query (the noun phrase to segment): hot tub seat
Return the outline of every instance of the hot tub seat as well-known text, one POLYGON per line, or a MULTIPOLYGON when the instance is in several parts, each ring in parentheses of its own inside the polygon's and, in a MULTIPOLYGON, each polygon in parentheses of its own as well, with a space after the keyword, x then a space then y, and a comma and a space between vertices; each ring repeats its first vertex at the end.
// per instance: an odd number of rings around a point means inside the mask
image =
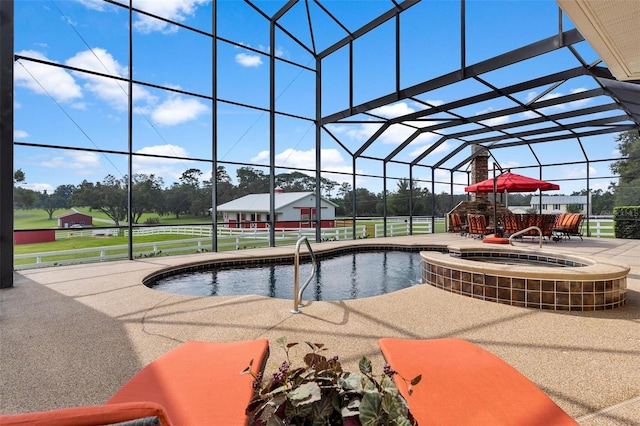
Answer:
POLYGON ((252 370, 256 373, 261 370, 268 354, 268 339, 258 339, 250 341, 223 343, 190 341, 165 354, 145 367, 120 388, 104 405, 71 408, 33 413, 0 416, 0 424, 4 426, 15 425, 45 426, 89 426, 111 424, 132 420, 132 425, 195 426, 210 424, 247 424, 248 420, 245 410, 253 394, 252 376, 240 374, 253 358, 252 370))

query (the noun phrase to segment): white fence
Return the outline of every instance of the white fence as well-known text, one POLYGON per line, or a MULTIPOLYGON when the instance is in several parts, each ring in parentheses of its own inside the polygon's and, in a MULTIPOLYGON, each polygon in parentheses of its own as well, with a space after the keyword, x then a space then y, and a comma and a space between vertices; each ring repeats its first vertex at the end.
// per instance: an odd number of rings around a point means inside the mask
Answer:
MULTIPOLYGON (((212 248, 211 226, 193 227, 154 227, 142 228, 134 230, 134 236, 147 235, 168 235, 177 234, 176 229, 180 229, 186 233, 180 235, 209 235, 204 237, 133 244, 134 257, 150 257, 160 254, 177 253, 191 253, 208 251, 212 248), (137 231, 145 231, 138 235, 137 231)), ((124 259, 128 258, 128 245, 116 245, 91 248, 23 254, 14 256, 16 270, 61 265, 107 261, 108 260, 124 259)), ((255 247, 266 247, 269 243, 269 231, 264 229, 248 228, 231 229, 227 228, 218 228, 218 250, 236 250, 255 247)), ((305 236, 311 239, 315 239, 315 228, 303 229, 276 229, 275 235, 276 245, 295 244, 300 237, 305 236)), ((345 228, 326 228, 321 230, 321 240, 332 240, 353 239, 353 230, 350 226, 345 228)), ((81 230, 79 231, 60 231, 56 232, 56 238, 72 238, 78 236, 93 236, 92 230, 81 230)), ((366 238, 366 226, 356 226, 356 238, 366 238)), ((100 235, 118 235, 118 229, 106 229, 100 231, 100 235)))
MULTIPOLYGON (((133 236, 166 235, 180 235, 197 237, 193 238, 146 243, 133 244, 134 257, 149 257, 161 254, 181 254, 209 251, 212 246, 212 225, 203 226, 184 226, 172 227, 164 226, 146 227, 134 229, 133 236)), ((120 245, 91 248, 15 255, 15 270, 68 264, 97 262, 118 259, 126 259, 128 255, 128 245, 120 245)), ((266 247, 269 243, 269 233, 268 229, 246 228, 220 228, 218 230, 218 250, 236 250, 255 247, 266 247)), ((367 226, 358 224, 354 238, 352 227, 326 228, 321 230, 321 240, 347 240, 367 237, 367 226)), ((302 229, 276 229, 275 234, 276 245, 295 244, 298 239, 305 235, 313 241, 315 237, 315 228, 302 229)), ((115 228, 64 230, 56 231, 56 239, 72 238, 82 236, 119 236, 119 230, 115 228)), ((589 226, 592 237, 614 237, 612 216, 590 218, 589 226)), ((388 218, 387 223, 387 237, 409 235, 409 221, 404 218, 388 218)), ((413 234, 432 233, 431 218, 414 218, 411 230, 413 234)), ((375 223, 373 237, 384 237, 384 224, 375 223)), ((582 234, 587 236, 586 220, 582 224, 582 234)), ((444 218, 435 218, 435 223, 442 222, 444 218)), ((126 228, 121 235, 128 235, 126 228)))
MULTIPOLYGON (((412 227, 409 222, 388 222, 386 224, 386 237, 400 236, 414 234, 426 234, 431 233, 431 222, 414 222, 412 227)), ((375 238, 384 237, 385 235, 385 224, 375 224, 375 238)))
MULTIPOLYGON (((614 228, 614 222, 612 216, 598 216, 594 217, 589 217, 589 228, 591 237, 608 237, 612 238, 615 237, 614 228)), ((586 219, 582 225, 582 231, 583 235, 588 235, 586 227, 586 219)))

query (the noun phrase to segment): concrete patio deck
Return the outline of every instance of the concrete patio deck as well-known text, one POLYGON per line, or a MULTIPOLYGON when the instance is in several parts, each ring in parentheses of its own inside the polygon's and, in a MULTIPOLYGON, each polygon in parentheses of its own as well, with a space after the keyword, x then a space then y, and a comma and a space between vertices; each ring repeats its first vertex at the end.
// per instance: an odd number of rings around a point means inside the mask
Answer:
MULTIPOLYGON (((220 258, 289 254, 295 250, 292 246, 184 256, 166 257, 28 270, 15 274, 15 288, 0 290, 0 413, 6 414, 102 403, 144 365, 187 340, 228 341, 267 338, 271 343, 271 354, 265 370, 271 371, 284 357, 274 340, 284 335, 291 341, 323 342, 329 349, 328 355, 339 354, 342 362, 355 369, 360 356, 369 356, 379 372, 384 362, 376 344, 379 337, 429 338, 456 337, 468 340, 498 355, 530 379, 582 425, 640 425, 640 241, 586 238, 582 241, 574 238, 557 243, 544 243, 543 250, 613 259, 631 265, 626 306, 614 310, 583 312, 559 312, 521 308, 463 297, 423 284, 378 297, 331 302, 311 302, 298 314, 291 314, 292 301, 250 295, 219 297, 187 297, 158 292, 140 284, 143 277, 163 267, 220 258)), ((451 233, 405 237, 315 244, 314 250, 344 245, 372 243, 422 245, 483 244, 451 233)), ((536 243, 522 245, 537 249, 536 243)))

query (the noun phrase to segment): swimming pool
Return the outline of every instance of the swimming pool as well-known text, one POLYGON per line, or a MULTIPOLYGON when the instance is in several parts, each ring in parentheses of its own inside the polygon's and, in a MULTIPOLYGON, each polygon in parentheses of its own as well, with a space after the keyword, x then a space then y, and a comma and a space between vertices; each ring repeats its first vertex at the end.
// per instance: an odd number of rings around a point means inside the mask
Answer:
MULTIPOLYGON (((421 283, 421 261, 419 252, 399 251, 373 251, 371 252, 354 252, 320 259, 317 264, 317 273, 307 288, 303 296, 305 300, 328 301, 364 298, 388 293, 421 283)), ((255 294, 274 298, 293 299, 294 265, 271 265, 232 267, 217 267, 213 265, 209 270, 187 271, 151 280, 144 284, 156 290, 184 295, 199 296, 221 296, 255 294)), ((300 280, 302 284, 307 279, 311 270, 311 264, 302 264, 300 268, 300 280)))

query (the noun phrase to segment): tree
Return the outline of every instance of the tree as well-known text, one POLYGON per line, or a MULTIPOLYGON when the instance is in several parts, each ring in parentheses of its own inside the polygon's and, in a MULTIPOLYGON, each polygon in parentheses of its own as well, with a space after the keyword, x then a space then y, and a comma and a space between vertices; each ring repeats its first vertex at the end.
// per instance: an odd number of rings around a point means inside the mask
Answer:
POLYGON ((283 173, 276 176, 275 183, 276 187, 279 187, 286 191, 294 192, 295 191, 315 191, 316 182, 315 178, 306 174, 295 171, 297 172, 283 173))
POLYGON ((20 169, 17 169, 19 170, 14 171, 14 177, 13 175, 14 184, 16 183, 20 183, 25 181, 25 176, 24 172, 20 169))
POLYGON ((321 177, 321 191, 329 198, 331 197, 331 193, 333 189, 339 186, 339 183, 326 178, 321 177))
POLYGON ((184 171, 180 178, 181 185, 181 190, 177 192, 174 191, 174 195, 180 194, 184 199, 182 204, 185 210, 195 216, 206 213, 211 206, 211 200, 210 191, 208 191, 209 197, 206 196, 207 192, 202 189, 200 183, 203 172, 198 169, 192 168, 184 171))
POLYGON ((621 206, 640 205, 640 133, 636 130, 631 130, 619 134, 615 140, 618 145, 618 150, 623 158, 611 164, 611 171, 620 177, 617 185, 613 184, 614 196, 616 206, 621 206))
POLYGON ((165 207, 167 211, 173 213, 178 220, 180 215, 188 211, 189 207, 188 190, 185 186, 175 183, 173 185, 165 190, 165 207))
POLYGON ((566 212, 569 213, 579 213, 581 212, 580 205, 578 204, 568 204, 566 207, 566 212))
POLYGON ((14 208, 29 209, 34 207, 37 200, 37 194, 35 191, 18 186, 19 187, 14 187, 14 208))
POLYGON ((65 207, 70 207, 69 201, 72 195, 76 188, 76 186, 71 184, 63 184, 65 185, 60 185, 55 189, 54 194, 64 199, 66 204, 65 207))
POLYGON ((263 171, 248 166, 238 168, 236 172, 238 183, 238 195, 246 195, 254 193, 265 193, 269 191, 269 176, 265 175, 263 171))
POLYGON ((67 207, 67 199, 62 195, 63 191, 56 191, 52 194, 48 194, 45 189, 44 192, 38 195, 38 198, 36 204, 37 207, 44 210, 48 213, 48 220, 52 220, 54 211, 60 209, 67 207))
POLYGON ((121 221, 126 219, 127 215, 127 183, 126 179, 118 179, 109 174, 100 182, 94 184, 84 180, 74 192, 71 198, 72 204, 78 206, 86 206, 99 211, 105 214, 114 222, 115 226, 119 226, 121 221))
POLYGON ((162 205, 163 193, 162 188, 164 183, 161 177, 157 177, 153 174, 134 174, 132 178, 132 186, 131 219, 132 223, 138 223, 142 215, 146 212, 155 212, 159 214, 162 205))
POLYGON ((604 191, 601 189, 597 189, 592 194, 592 204, 591 209, 594 215, 610 215, 613 213, 614 201, 614 194, 609 191, 604 191))
POLYGON ((21 169, 17 169, 19 170, 14 171, 13 182, 14 180, 14 189, 13 200, 14 208, 18 208, 27 209, 33 208, 37 200, 37 194, 35 191, 19 186, 15 186, 16 183, 25 183, 26 178, 24 173, 21 169))
POLYGON ((397 183, 397 189, 395 193, 388 194, 387 199, 387 213, 390 215, 409 215, 409 201, 410 197, 409 180, 407 179, 400 179, 397 183))
POLYGON ((234 186, 231 181, 231 179, 224 166, 218 166, 216 174, 217 186, 217 204, 220 205, 235 199, 235 194, 236 190, 234 186))

